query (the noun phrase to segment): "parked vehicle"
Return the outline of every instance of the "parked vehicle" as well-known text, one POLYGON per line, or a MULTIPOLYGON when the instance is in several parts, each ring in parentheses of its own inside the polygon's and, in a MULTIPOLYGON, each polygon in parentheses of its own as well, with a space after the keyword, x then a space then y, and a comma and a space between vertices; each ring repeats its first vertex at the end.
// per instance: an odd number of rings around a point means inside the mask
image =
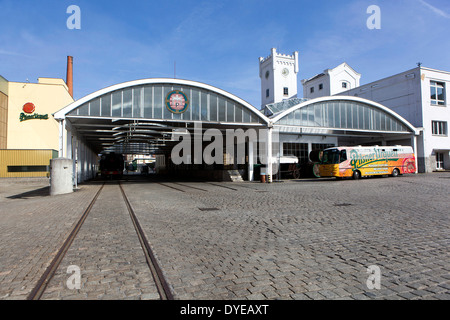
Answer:
POLYGON ((100 170, 102 178, 120 178, 123 176, 124 164, 124 160, 123 155, 114 153, 110 153, 108 154, 102 154, 100 162, 100 170))
POLYGON ((411 146, 357 146, 355 147, 335 147, 326 149, 316 155, 319 161, 319 171, 320 177, 335 177, 339 178, 350 177, 354 179, 358 179, 364 176, 385 175, 395 176, 416 172, 416 159, 411 146))

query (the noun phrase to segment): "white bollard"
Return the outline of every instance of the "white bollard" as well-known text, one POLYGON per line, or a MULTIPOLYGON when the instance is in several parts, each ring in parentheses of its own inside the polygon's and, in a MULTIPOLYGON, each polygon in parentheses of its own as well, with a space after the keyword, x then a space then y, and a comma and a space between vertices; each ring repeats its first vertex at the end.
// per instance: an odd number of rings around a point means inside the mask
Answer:
POLYGON ((72 159, 62 158, 56 158, 50 160, 50 195, 52 196, 62 194, 73 193, 73 163, 72 159))

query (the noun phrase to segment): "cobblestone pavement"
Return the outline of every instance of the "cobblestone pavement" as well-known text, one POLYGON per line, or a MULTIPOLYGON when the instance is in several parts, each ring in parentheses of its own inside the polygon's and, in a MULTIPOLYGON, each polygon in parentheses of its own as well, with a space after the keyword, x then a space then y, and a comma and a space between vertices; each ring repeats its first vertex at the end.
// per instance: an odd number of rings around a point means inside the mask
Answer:
POLYGON ((26 299, 37 282, 93 198, 100 186, 96 184, 85 184, 77 191, 71 194, 49 197, 48 179, 0 179, 0 299, 26 299))
POLYGON ((91 300, 104 299, 134 299, 159 300, 160 298, 142 249, 117 182, 112 184, 106 184, 74 241, 61 263, 60 267, 46 289, 42 299, 87 299, 91 300), (77 266, 82 274, 80 290, 74 290, 67 287, 67 281, 70 276, 67 271, 70 266, 77 266))
MULTIPOLYGON (((450 258, 449 208, 450 173, 434 173, 388 178, 373 178, 356 181, 327 179, 311 180, 295 180, 266 184, 256 183, 150 182, 142 180, 124 182, 123 186, 176 298, 183 299, 435 299, 450 299, 450 258), (368 289, 367 282, 375 276, 367 271, 369 266, 378 266, 380 273, 380 288, 368 289)), ((54 299, 158 299, 130 220, 112 186, 105 186, 96 209, 91 212, 43 298, 54 299), (81 290, 70 290, 64 286, 69 275, 66 271, 69 264, 79 265, 82 276, 81 290)), ((98 189, 98 183, 82 184, 79 191, 69 195, 58 196, 10 197, 19 194, 10 188, 0 187, 0 299, 23 299, 27 295, 98 189)))

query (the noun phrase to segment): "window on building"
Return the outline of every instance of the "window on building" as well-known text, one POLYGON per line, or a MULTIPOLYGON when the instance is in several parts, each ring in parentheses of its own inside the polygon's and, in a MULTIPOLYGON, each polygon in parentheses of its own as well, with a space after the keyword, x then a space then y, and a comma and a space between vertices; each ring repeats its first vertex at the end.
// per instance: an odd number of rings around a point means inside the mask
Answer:
POLYGON ((311 87, 310 89, 310 93, 314 93, 314 87, 311 87))
POLYGON ((445 105, 445 83, 441 82, 431 81, 430 84, 430 94, 431 104, 434 105, 445 105))
POLYGON ((269 96, 269 94, 270 92, 268 88, 266 91, 266 98, 270 97, 269 96))
POLYGON ((289 91, 287 87, 285 87, 284 86, 283 91, 284 96, 288 96, 289 95, 289 91))
POLYGON ((307 163, 309 158, 308 151, 308 144, 306 143, 283 143, 283 155, 287 156, 288 155, 292 155, 298 157, 299 161, 300 164, 307 163))
POLYGON ((312 146, 312 151, 318 150, 322 150, 336 146, 333 144, 323 144, 313 143, 312 146))
POLYGON ((442 153, 437 152, 436 155, 436 168, 439 170, 443 170, 444 168, 444 154, 442 153))
POLYGON ((347 88, 348 87, 348 83, 346 82, 342 82, 342 88, 347 88))
POLYGON ((46 172, 50 171, 49 167, 47 166, 7 166, 8 173, 9 172, 13 173, 24 172, 46 172))
POLYGON ((441 121, 432 121, 432 134, 435 135, 443 136, 447 136, 447 122, 441 121))
POLYGON ((323 88, 323 84, 319 84, 319 90, 322 90, 323 88))

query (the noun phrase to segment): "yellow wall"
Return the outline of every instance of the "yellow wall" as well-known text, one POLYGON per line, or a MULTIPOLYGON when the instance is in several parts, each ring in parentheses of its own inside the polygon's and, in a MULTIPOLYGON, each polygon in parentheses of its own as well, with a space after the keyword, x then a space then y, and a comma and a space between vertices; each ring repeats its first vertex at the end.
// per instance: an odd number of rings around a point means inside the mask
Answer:
POLYGON ((68 92, 67 87, 62 79, 39 78, 39 83, 28 83, 8 82, 8 116, 7 139, 7 149, 48 149, 59 150, 59 131, 58 124, 51 115, 74 101, 68 92), (43 115, 48 114, 48 120, 36 119, 32 119, 21 122, 20 115, 23 111, 23 105, 29 102, 33 103, 36 107, 35 114, 43 115))
POLYGON ((8 101, 8 81, 2 77, 0 75, 0 149, 6 149, 7 147, 7 127, 8 101))
POLYGON ((8 105, 8 96, 2 92, 0 92, 0 149, 6 149, 7 147, 7 125, 8 105))
POLYGON ((45 166, 49 167, 50 163, 50 159, 57 157, 57 150, 0 150, 0 177, 45 177, 48 175, 49 171, 35 172, 8 172, 8 166, 45 166))

